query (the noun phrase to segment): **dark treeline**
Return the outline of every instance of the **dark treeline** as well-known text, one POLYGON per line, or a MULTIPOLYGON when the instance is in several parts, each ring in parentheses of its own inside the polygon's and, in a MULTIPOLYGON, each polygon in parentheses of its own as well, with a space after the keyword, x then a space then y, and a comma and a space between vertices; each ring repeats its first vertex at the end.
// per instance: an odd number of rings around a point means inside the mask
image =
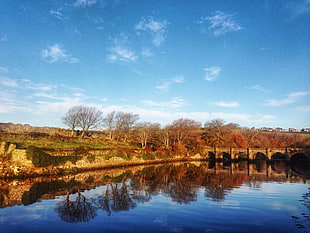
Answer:
POLYGON ((103 127, 105 133, 106 139, 112 142, 121 143, 128 143, 136 145, 145 150, 153 151, 157 150, 175 152, 178 154, 197 153, 206 146, 213 147, 252 148, 274 148, 297 147, 305 147, 310 144, 310 137, 306 134, 290 133, 268 132, 264 132, 255 129, 243 128, 234 123, 226 123, 221 119, 216 119, 206 122, 202 125, 201 123, 191 119, 180 118, 163 127, 159 123, 145 122, 138 122, 139 118, 137 114, 113 111, 105 115, 94 107, 80 106, 76 106, 68 110, 62 122, 69 127, 72 131, 71 135, 73 136, 77 128, 81 130, 81 138, 85 137, 90 129, 103 127))

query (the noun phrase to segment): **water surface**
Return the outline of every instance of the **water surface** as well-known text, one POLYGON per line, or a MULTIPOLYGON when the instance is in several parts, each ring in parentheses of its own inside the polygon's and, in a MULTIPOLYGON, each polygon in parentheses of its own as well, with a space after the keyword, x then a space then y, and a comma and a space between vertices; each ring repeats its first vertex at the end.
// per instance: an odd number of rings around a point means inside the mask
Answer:
POLYGON ((23 180, 0 180, 0 226, 1 232, 310 232, 310 184, 309 169, 303 165, 297 166, 289 166, 282 162, 275 163, 270 165, 262 161, 256 164, 240 163, 231 164, 211 163, 178 163, 144 167, 143 166, 109 170, 93 171, 70 176, 54 178, 38 178, 23 180))

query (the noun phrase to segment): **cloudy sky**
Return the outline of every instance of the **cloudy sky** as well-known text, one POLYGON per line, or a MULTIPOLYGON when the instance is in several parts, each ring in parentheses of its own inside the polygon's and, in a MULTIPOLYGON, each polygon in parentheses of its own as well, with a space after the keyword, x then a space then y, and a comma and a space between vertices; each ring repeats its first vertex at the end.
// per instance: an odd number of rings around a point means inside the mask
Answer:
POLYGON ((310 127, 310 32, 309 28, 310 16, 310 0, 237 0, 102 0, 15 0, 0 0, 0 122, 27 123, 38 126, 62 126, 61 118, 70 107, 83 104, 97 107, 106 114, 114 110, 140 114, 140 121, 158 122, 164 125, 180 118, 189 118, 204 123, 216 118, 222 118, 226 123, 233 122, 246 127, 290 127, 301 128, 310 127))

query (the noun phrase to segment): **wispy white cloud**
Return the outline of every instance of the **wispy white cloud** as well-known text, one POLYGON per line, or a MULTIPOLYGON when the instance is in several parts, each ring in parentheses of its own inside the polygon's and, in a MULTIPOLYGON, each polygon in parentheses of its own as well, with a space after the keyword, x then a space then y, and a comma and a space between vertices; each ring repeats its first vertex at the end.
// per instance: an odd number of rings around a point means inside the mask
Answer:
POLYGON ((185 83, 186 82, 184 76, 182 75, 178 75, 170 81, 172 81, 172 83, 185 83))
POLYGON ((31 110, 30 109, 29 105, 25 104, 24 99, 19 97, 19 92, 16 91, 16 88, 18 88, 18 84, 16 85, 8 85, 9 88, 5 90, 2 88, 0 88, 0 113, 8 114, 12 113, 23 112, 28 112, 31 110))
POLYGON ((50 15, 51 15, 56 18, 60 20, 63 20, 67 18, 61 11, 61 8, 60 8, 56 10, 51 10, 49 11, 50 15))
POLYGON ((296 110, 302 112, 310 112, 310 105, 306 106, 300 106, 296 107, 296 110))
POLYGON ((13 103, 0 103, 0 113, 3 114, 15 113, 23 111, 23 112, 25 111, 29 112, 31 110, 28 108, 23 106, 19 106, 13 103))
POLYGON ((16 80, 12 79, 2 76, 0 76, 0 85, 6 86, 9 87, 19 87, 18 82, 17 84, 16 80))
MULTIPOLYGON (((52 124, 61 125, 61 118, 66 111, 72 106, 84 104, 89 104, 92 98, 84 94, 82 89, 63 85, 51 85, 39 83, 24 79, 25 80, 14 80, 16 84, 9 84, 8 90, 14 90, 5 92, 0 87, 0 113, 7 114, 11 113, 28 114, 32 116, 38 116, 38 114, 43 114, 47 115, 52 119, 58 119, 52 124)), ((242 125, 246 124, 248 125, 259 124, 263 125, 276 120, 274 116, 268 115, 252 115, 240 113, 204 112, 183 112, 178 110, 186 105, 186 101, 179 97, 175 97, 166 101, 143 100, 144 107, 139 107, 130 105, 130 100, 118 100, 119 105, 110 105, 111 99, 107 97, 99 97, 95 99, 100 100, 99 104, 92 104, 105 113, 115 110, 117 111, 132 112, 139 115, 142 120, 158 122, 162 124, 167 124, 179 118, 189 118, 203 123, 216 118, 221 118, 228 122, 235 122, 242 125)), ((186 81, 181 76, 177 76, 172 79, 176 83, 182 83, 186 81)), ((223 102, 225 106, 229 105, 236 105, 233 101, 231 102, 223 102)))
POLYGON ((74 4, 75 7, 84 7, 91 6, 97 3, 99 1, 97 0, 76 0, 74 4))
POLYGON ((50 85, 39 83, 35 83, 30 80, 26 79, 21 79, 21 81, 19 85, 19 87, 26 89, 29 89, 39 91, 49 91, 55 88, 57 88, 57 85, 50 85))
POLYGON ((173 78, 169 80, 164 81, 163 83, 155 87, 158 89, 162 91, 167 91, 170 87, 172 84, 176 84, 185 83, 186 81, 183 75, 178 75, 173 78))
POLYGON ((51 113, 60 113, 77 104, 82 104, 87 97, 83 94, 81 89, 72 87, 68 87, 64 85, 51 85, 39 83, 34 82, 28 79, 12 79, 5 77, 0 76, 0 86, 6 86, 6 92, 0 87, 0 113, 16 113, 20 112, 51 113))
POLYGON ((167 108, 179 108, 185 105, 185 103, 184 99, 178 97, 174 97, 169 101, 157 102, 149 100, 145 100, 141 101, 143 103, 148 106, 154 107, 167 108))
POLYGON ((152 43, 157 47, 159 47, 165 40, 165 36, 168 23, 164 20, 165 21, 156 21, 151 17, 147 19, 143 18, 136 26, 135 24, 135 28, 139 35, 140 32, 138 31, 145 31, 150 33, 152 37, 152 43))
POLYGON ((0 102, 13 102, 13 100, 15 96, 16 93, 13 92, 8 90, 4 91, 4 90, 2 87, 0 90, 0 102))
POLYGON ((150 48, 143 48, 141 51, 141 55, 144 57, 153 57, 154 55, 154 54, 151 50, 150 48))
POLYGON ((60 116, 62 115, 70 108, 77 105, 81 105, 84 104, 84 100, 78 97, 70 96, 72 97, 60 98, 59 97, 59 101, 43 101, 41 100, 35 101, 34 106, 37 113, 44 114, 59 114, 60 116))
POLYGON ((170 81, 166 81, 161 84, 156 86, 156 88, 162 91, 167 91, 169 88, 171 84, 171 82, 170 81))
POLYGON ((34 93, 33 96, 43 98, 52 99, 59 100, 63 100, 63 97, 58 96, 43 92, 36 92, 38 93, 34 93))
POLYGON ((273 91, 264 88, 257 84, 252 86, 246 87, 245 86, 246 89, 255 90, 261 91, 264 92, 271 92, 273 91))
POLYGON ((111 52, 110 53, 107 57, 109 62, 118 62, 116 61, 125 62, 135 62, 138 58, 138 57, 135 52, 131 49, 129 48, 128 43, 128 37, 124 34, 122 33, 120 36, 113 39, 113 45, 107 49, 111 52))
POLYGON ((235 17, 234 15, 225 13, 221 11, 217 11, 211 16, 204 17, 197 23, 202 24, 208 23, 207 24, 209 25, 208 28, 211 32, 212 31, 215 36, 218 36, 226 34, 228 32, 234 31, 238 31, 242 29, 242 27, 236 22, 235 17))
POLYGON ((273 106, 276 107, 285 105, 290 104, 297 102, 300 98, 304 97, 310 94, 310 92, 294 92, 286 95, 286 98, 279 100, 271 99, 266 101, 265 105, 269 106, 273 106))
POLYGON ((8 73, 8 68, 6 67, 0 67, 0 72, 3 73, 8 73))
POLYGON ((204 69, 205 73, 205 80, 210 81, 214 81, 219 75, 221 71, 221 68, 217 66, 212 66, 204 69))
POLYGON ((64 62, 69 63, 77 63, 78 61, 78 59, 69 54, 67 54, 67 51, 62 49, 61 49, 60 45, 56 44, 52 45, 54 46, 50 46, 46 49, 43 49, 41 52, 41 58, 45 61, 49 63, 54 63, 58 62, 60 63, 64 62))
POLYGON ((111 53, 108 56, 108 60, 111 62, 121 61, 122 62, 132 62, 136 61, 138 57, 135 54, 135 52, 127 48, 119 46, 114 46, 109 49, 111 53))
MULTIPOLYGON (((31 104, 35 112, 39 114, 51 114, 57 116, 61 119, 61 116, 70 108, 76 105, 81 105, 86 104, 86 101, 90 98, 84 94, 82 89, 73 87, 69 87, 65 85, 57 85, 51 90, 41 90, 35 89, 31 94, 31 104)), ((44 85, 47 87, 52 85, 44 85)), ((39 85, 32 85, 34 86, 40 86, 39 85)))
POLYGON ((13 79, 3 76, 0 75, 0 85, 6 86, 7 87, 25 89, 30 89, 34 90, 47 91, 52 89, 56 87, 56 85, 47 85, 39 83, 34 83, 31 81, 27 79, 13 79))
POLYGON ((210 112, 186 112, 178 111, 178 108, 173 108, 169 107, 165 108, 161 107, 161 103, 157 103, 152 101, 142 101, 149 106, 145 108, 133 106, 111 105, 103 106, 102 110, 105 114, 114 110, 117 111, 132 112, 139 115, 142 121, 148 121, 157 122, 164 125, 168 124, 177 119, 181 118, 185 118, 192 119, 199 122, 204 123, 213 119, 217 119, 218 118, 222 119, 226 122, 233 122, 242 125, 258 126, 267 125, 276 121, 276 116, 270 115, 251 114, 237 113, 210 112), (155 109, 152 107, 160 107, 155 109))
POLYGON ((239 103, 236 101, 230 101, 228 102, 220 101, 218 102, 210 102, 210 104, 216 106, 221 107, 232 108, 239 107, 239 103))

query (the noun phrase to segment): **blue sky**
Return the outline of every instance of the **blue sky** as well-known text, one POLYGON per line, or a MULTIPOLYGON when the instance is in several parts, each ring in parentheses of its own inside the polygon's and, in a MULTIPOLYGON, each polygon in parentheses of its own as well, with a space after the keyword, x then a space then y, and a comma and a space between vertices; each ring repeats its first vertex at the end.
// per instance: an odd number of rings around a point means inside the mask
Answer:
POLYGON ((38 126, 58 126, 63 127, 61 119, 69 108, 75 105, 88 105, 95 106, 105 113, 115 110, 140 114, 140 121, 158 122, 164 125, 180 118, 188 118, 204 123, 216 118, 222 118, 226 123, 233 122, 245 127, 262 127, 303 128, 310 127, 310 42, 310 0, 276 0, 272 1, 256 0, 230 0, 100 0, 31 0, 25 1, 0 0, 0 122, 26 123, 38 126))

